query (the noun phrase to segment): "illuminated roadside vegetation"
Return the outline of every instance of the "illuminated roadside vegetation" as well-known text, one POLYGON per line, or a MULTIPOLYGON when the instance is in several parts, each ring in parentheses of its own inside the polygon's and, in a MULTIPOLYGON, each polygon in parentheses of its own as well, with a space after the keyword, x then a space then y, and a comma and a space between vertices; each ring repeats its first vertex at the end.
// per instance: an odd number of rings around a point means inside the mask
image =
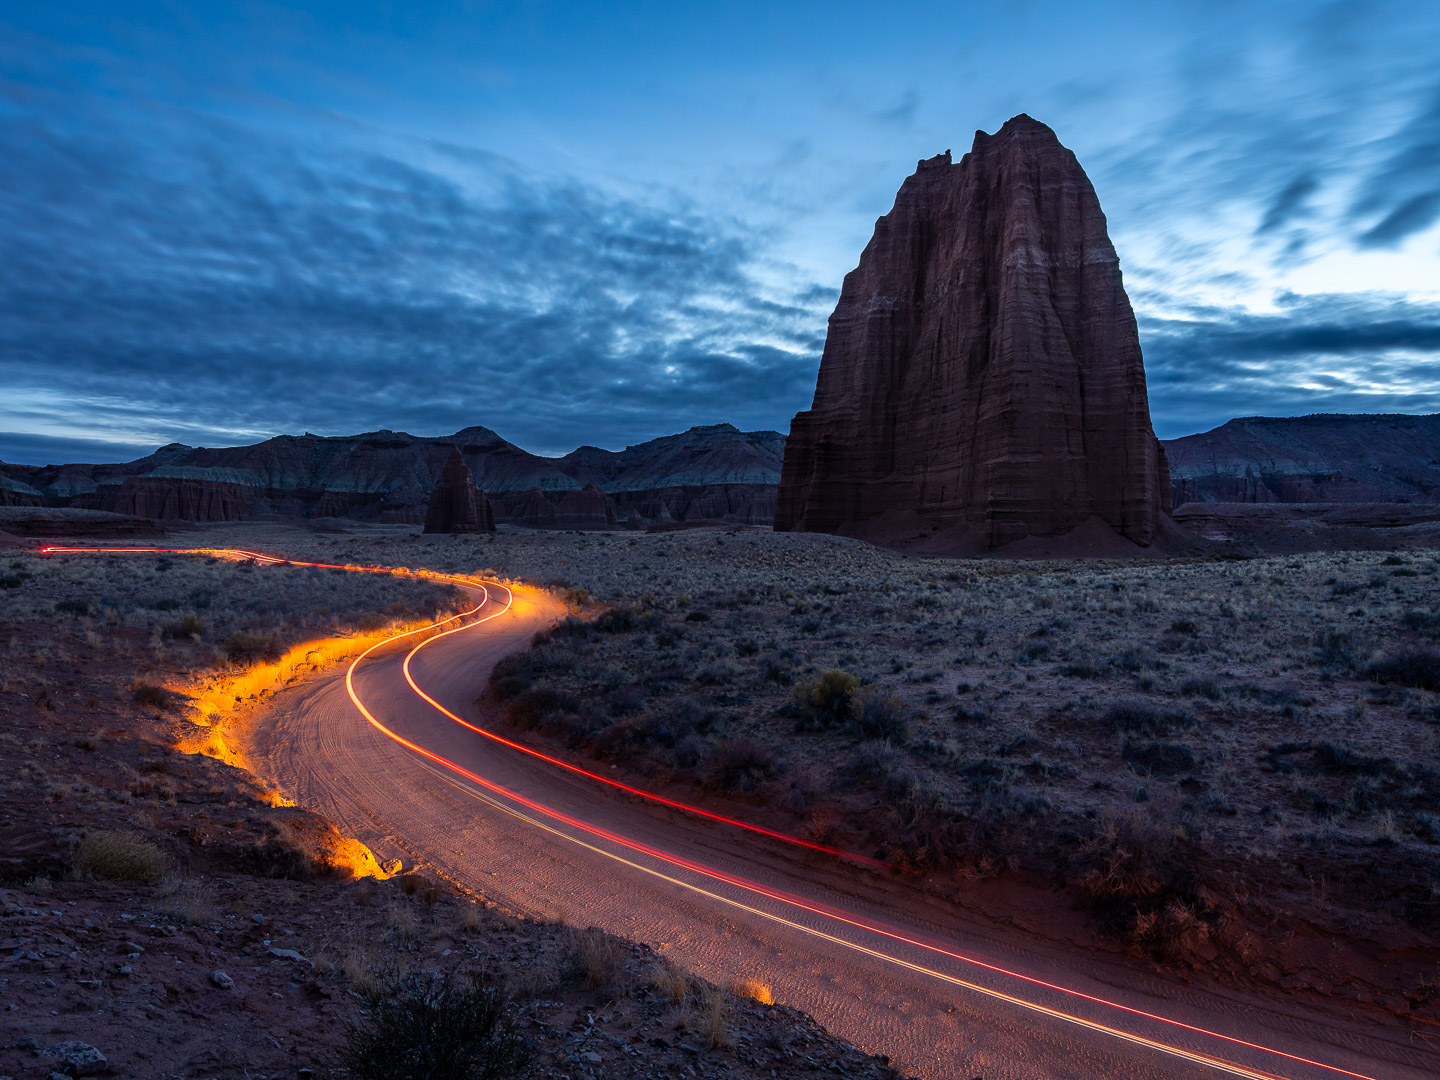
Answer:
POLYGON ((118 554, 91 556, 45 556, 27 553, 10 553, 0 558, 0 609, 12 620, 70 619, 88 633, 101 634, 123 628, 145 632, 158 648, 168 643, 193 644, 208 649, 215 667, 277 659, 288 646, 308 638, 378 631, 395 621, 415 620, 458 610, 463 596, 451 586, 409 578, 273 565, 185 555, 118 554))
MULTIPOLYGON (((130 696, 134 704, 174 715, 174 746, 186 753, 202 753, 238 766, 244 763, 225 729, 247 706, 303 675, 327 669, 396 631, 423 625, 470 607, 468 596, 454 586, 421 578, 280 565, 185 554, 119 553, 103 555, 18 555, 10 558, 0 604, 12 620, 71 622, 94 645, 114 634, 145 635, 152 654, 151 668, 178 667, 166 679, 142 673, 134 680, 130 696)), ((374 863, 358 854, 359 864, 374 863)))

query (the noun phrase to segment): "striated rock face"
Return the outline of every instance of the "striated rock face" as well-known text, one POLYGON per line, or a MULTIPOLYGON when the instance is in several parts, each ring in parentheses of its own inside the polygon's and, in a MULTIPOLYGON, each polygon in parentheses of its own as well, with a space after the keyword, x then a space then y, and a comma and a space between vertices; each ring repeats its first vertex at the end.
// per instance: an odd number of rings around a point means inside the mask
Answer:
POLYGON ((614 505, 604 491, 592 482, 582 489, 557 493, 552 497, 537 487, 517 496, 508 497, 503 502, 504 520, 533 528, 614 528, 617 523, 614 505))
POLYGON ((595 483, 608 494, 621 518, 635 512, 646 518, 658 518, 662 505, 676 521, 734 521, 752 524, 768 524, 772 520, 785 442, 784 435, 771 431, 742 432, 730 424, 697 426, 683 433, 652 440, 616 452, 585 446, 555 461, 562 470, 578 480, 595 483))
POLYGON ((1174 506, 1195 503, 1440 503, 1440 415, 1364 415, 1318 414, 1291 418, 1252 417, 1235 419, 1211 431, 1164 442, 1171 465, 1174 506))
POLYGON ((157 521, 101 511, 68 507, 64 508, 24 506, 0 507, 0 530, 12 537, 39 538, 68 540, 79 539, 136 539, 164 537, 167 530, 157 521))
POLYGON ((614 505, 604 491, 597 484, 591 483, 579 491, 572 491, 561 493, 556 506, 555 524, 560 527, 601 528, 614 527, 617 522, 614 505))
POLYGON ((1137 327, 1096 195, 1079 164, 1049 128, 1021 114, 992 136, 978 131, 971 152, 954 165, 948 152, 918 164, 846 280, 831 319, 812 408, 796 416, 787 442, 775 516, 776 529, 846 533, 880 541, 926 540, 937 550, 990 549, 1029 537, 1061 537, 1091 519, 1136 545, 1150 545, 1169 507, 1170 485, 1164 454, 1152 432, 1137 327))
POLYGON ((423 532, 428 533, 457 533, 494 532, 494 524, 488 503, 483 494, 477 490, 472 472, 466 465, 458 447, 452 447, 449 459, 442 470, 429 499, 423 532))
POLYGON ((43 506, 45 502, 43 494, 23 481, 0 474, 0 506, 43 506))
POLYGON ((165 521, 217 522, 249 520, 255 513, 255 490, 247 485, 206 478, 149 474, 125 478, 121 483, 97 486, 95 490, 73 500, 70 505, 165 521))

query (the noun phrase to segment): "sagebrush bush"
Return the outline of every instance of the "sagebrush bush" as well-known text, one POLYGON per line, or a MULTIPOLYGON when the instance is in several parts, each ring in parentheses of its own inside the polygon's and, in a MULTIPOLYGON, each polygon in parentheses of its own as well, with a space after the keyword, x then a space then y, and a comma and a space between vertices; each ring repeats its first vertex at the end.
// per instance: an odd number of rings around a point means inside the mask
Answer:
POLYGON ((230 660, 237 663, 252 663, 262 661, 273 661, 279 658, 282 650, 274 634, 259 634, 239 629, 225 639, 223 649, 230 660))
POLYGON ((1162 710, 1142 701, 1130 701, 1111 704, 1104 716, 1104 721, 1121 733, 1134 733, 1148 735, 1159 735, 1167 733, 1175 726, 1188 726, 1191 720, 1186 714, 1162 710))
POLYGON ((137 704, 163 710, 170 708, 175 704, 176 697, 173 692, 164 687, 149 682, 139 682, 132 689, 132 701, 137 704))
POLYGON ((627 633, 635 630, 641 625, 641 611, 635 607, 622 605, 607 609, 595 620, 594 625, 597 630, 606 633, 627 633))
POLYGON ((522 691, 510 699, 506 706, 505 714, 509 723, 523 730, 543 728, 551 718, 558 714, 577 712, 581 703, 571 695, 541 684, 522 691))
POLYGON ((871 686, 861 691, 855 696, 852 708, 853 723, 864 738, 903 743, 907 737, 911 711, 902 698, 877 686, 871 686))
POLYGON ((533 1055, 529 1043, 518 1034, 513 1021, 510 1000, 503 990, 482 976, 423 972, 401 976, 388 973, 357 994, 361 1016, 347 1025, 343 1062, 350 1076, 362 1080, 497 1080, 522 1075, 533 1055))
POLYGON ((142 882, 154 882, 163 878, 170 872, 170 860, 159 847, 137 832, 95 829, 85 832, 71 859, 71 868, 77 877, 142 882))
POLYGON ((1355 641, 1353 635, 1346 631, 1326 630, 1316 635, 1314 642, 1316 649, 1316 661, 1324 670, 1349 670, 1355 665, 1355 641))
POLYGON ((815 679, 796 684, 793 692, 794 704, 800 715, 798 727, 802 730, 832 730, 847 727, 855 719, 856 693, 862 684, 858 677, 839 670, 832 669, 824 672, 815 679))
POLYGON ((163 635, 170 638, 197 638, 203 636, 206 629, 206 620, 193 613, 182 616, 180 619, 165 623, 162 628, 163 635))
POLYGON ((708 760, 705 776, 707 784, 723 792, 751 792, 763 782, 776 774, 776 764, 771 752, 761 744, 751 739, 742 737, 721 741, 715 745, 708 760))
POLYGON ((1412 648, 1389 654, 1371 663, 1366 670, 1367 676, 1375 682, 1392 683, 1430 691, 1440 690, 1440 651, 1426 648, 1412 648))

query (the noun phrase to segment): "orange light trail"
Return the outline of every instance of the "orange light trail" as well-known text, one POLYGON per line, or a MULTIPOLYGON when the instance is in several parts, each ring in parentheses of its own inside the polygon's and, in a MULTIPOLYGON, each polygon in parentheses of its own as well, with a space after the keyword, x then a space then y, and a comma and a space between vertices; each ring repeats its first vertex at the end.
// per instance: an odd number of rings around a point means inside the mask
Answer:
MULTIPOLYGON (((501 786, 391 730, 369 711, 354 689, 354 674, 360 663, 378 648, 471 616, 489 604, 490 589, 480 581, 450 576, 450 580, 482 589, 483 599, 468 611, 376 642, 353 659, 345 674, 346 694, 371 726, 398 745, 501 798, 570 827, 664 863, 820 917, 975 968, 1120 1013, 1352 1080, 1377 1080, 1371 1076, 1152 1013, 997 966, 879 924, 656 848, 581 820, 501 786)), ((1284 1080, 1276 1074, 1137 1034, 926 967, 747 904, 635 862, 550 826, 490 797, 455 783, 421 763, 428 771, 466 793, 510 815, 603 856, 706 897, 845 948, 1039 1014, 1247 1080, 1284 1080)), ((484 624, 509 612, 514 594, 505 586, 491 583, 507 590, 506 606, 428 639, 411 649, 402 666, 411 690, 453 721, 512 748, 613 786, 670 806, 807 847, 815 845, 638 791, 539 753, 471 725, 439 704, 416 684, 409 670, 409 660, 429 641, 484 624)), ((249 558, 268 563, 385 573, 405 573, 409 571, 298 562, 237 549, 90 548, 46 547, 41 553, 108 552, 163 552, 249 558)), ((851 858, 856 856, 822 848, 818 849, 851 858)))
MULTIPOLYGON (((676 810, 824 854, 880 869, 895 869, 883 861, 809 841, 799 837, 739 820, 620 783, 612 779, 547 755, 469 723, 423 692, 410 675, 410 658, 432 638, 418 644, 405 659, 403 666, 405 678, 414 692, 453 721, 470 730, 509 748, 593 781, 676 810)), ((244 559, 275 565, 426 577, 480 589, 484 596, 475 607, 430 625, 422 626, 377 642, 357 657, 355 664, 377 648, 466 618, 477 613, 489 602, 490 588, 480 580, 461 576, 394 568, 325 564, 280 558, 244 549, 218 548, 164 548, 148 546, 110 547, 47 547, 40 548, 40 554, 93 553, 154 553, 203 555, 237 560, 244 559)), ((503 614, 513 602, 513 592, 500 582, 490 582, 492 586, 507 590, 506 607, 486 617, 445 631, 434 637, 444 637, 503 614)))

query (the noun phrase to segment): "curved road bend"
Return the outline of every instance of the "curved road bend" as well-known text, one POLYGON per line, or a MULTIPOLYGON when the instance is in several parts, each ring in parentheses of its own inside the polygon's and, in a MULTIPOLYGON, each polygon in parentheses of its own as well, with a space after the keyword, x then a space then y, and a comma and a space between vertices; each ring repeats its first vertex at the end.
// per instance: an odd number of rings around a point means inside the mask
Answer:
MULTIPOLYGON (((501 794, 397 743, 367 722, 348 695, 343 671, 280 694, 271 718, 253 727, 246 752, 255 769, 387 858, 420 859, 516 909, 649 942, 680 964, 718 981, 754 978, 771 986, 777 1000, 804 1010, 831 1030, 871 1052, 888 1054, 898 1069, 926 1078, 1167 1080, 1224 1076, 1412 1080, 1440 1075, 1440 1054, 1374 1014, 1308 1013, 1302 1002, 1202 992, 1093 955, 1075 953, 974 920, 895 878, 643 801, 497 745, 458 725, 416 695, 401 671, 415 638, 376 650, 354 668, 353 689, 366 708, 396 734, 511 794, 501 794), (940 952, 862 928, 815 908, 837 910, 857 922, 884 925, 901 938, 942 946, 940 952), (952 952, 1076 992, 1069 995, 944 954, 952 952), (1256 1045, 1251 1047, 1127 1012, 1116 1004, 1256 1045)), ((538 592, 517 593, 508 611, 502 586, 484 610, 490 620, 428 642, 410 662, 415 683, 442 705, 479 725, 474 701, 494 663, 564 612, 556 601, 538 592)))

